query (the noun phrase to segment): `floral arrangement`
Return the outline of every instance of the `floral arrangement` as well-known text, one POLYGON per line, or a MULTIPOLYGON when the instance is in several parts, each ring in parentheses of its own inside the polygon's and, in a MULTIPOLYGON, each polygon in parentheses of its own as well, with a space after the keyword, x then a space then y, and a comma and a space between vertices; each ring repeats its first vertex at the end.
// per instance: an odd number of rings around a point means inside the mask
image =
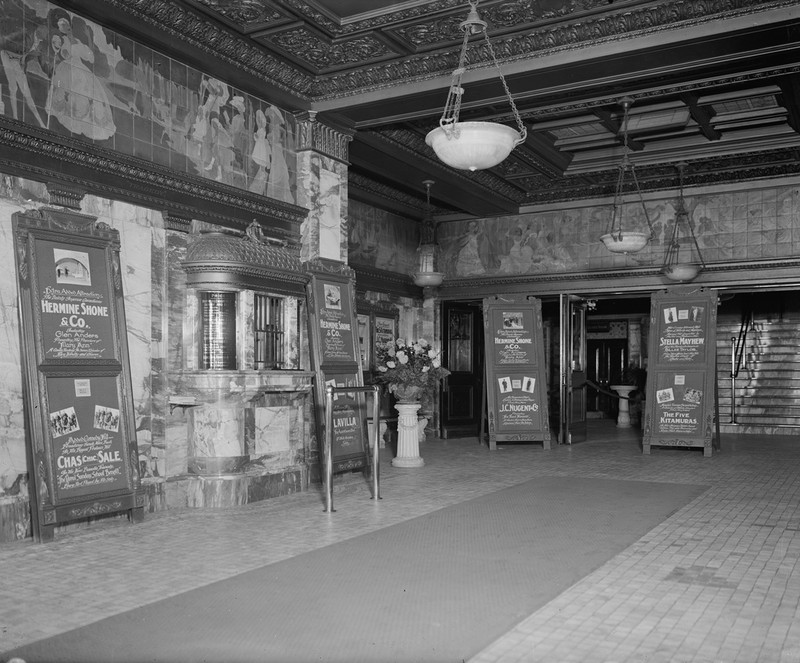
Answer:
POLYGON ((396 339, 393 344, 380 348, 377 353, 377 367, 378 373, 377 380, 387 385, 389 390, 400 399, 411 398, 409 391, 419 394, 430 393, 438 382, 451 373, 442 366, 439 353, 433 349, 427 341, 423 339, 406 343, 403 339, 396 339))

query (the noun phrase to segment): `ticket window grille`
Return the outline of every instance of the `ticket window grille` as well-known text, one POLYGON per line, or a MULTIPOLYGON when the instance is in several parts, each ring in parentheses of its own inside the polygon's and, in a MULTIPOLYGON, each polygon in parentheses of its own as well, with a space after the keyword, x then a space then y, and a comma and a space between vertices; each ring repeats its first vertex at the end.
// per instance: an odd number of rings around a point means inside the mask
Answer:
POLYGON ((201 365, 203 369, 212 370, 235 370, 237 366, 236 326, 237 310, 237 296, 236 292, 210 291, 200 293, 200 299, 202 319, 202 332, 201 365))
POLYGON ((256 293, 254 297, 254 369, 259 370, 272 370, 285 368, 285 358, 284 299, 256 293))

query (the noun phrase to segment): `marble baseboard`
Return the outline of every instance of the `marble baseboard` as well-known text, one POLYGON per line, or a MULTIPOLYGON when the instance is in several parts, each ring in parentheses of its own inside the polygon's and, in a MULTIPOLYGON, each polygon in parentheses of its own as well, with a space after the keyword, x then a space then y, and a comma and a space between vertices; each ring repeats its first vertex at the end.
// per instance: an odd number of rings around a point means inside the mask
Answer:
POLYGON ((26 496, 0 503, 0 544, 16 541, 21 541, 27 539, 31 539, 33 535, 32 528, 30 505, 29 499, 26 496))
POLYGON ((308 486, 308 473, 301 469, 294 469, 273 474, 257 475, 211 476, 187 476, 170 479, 165 486, 165 493, 167 508, 225 508, 238 506, 304 491, 308 486))
POLYGON ((720 430, 721 434, 727 433, 731 434, 754 435, 796 435, 800 434, 800 427, 796 426, 776 426, 748 424, 730 424, 720 423, 720 430))

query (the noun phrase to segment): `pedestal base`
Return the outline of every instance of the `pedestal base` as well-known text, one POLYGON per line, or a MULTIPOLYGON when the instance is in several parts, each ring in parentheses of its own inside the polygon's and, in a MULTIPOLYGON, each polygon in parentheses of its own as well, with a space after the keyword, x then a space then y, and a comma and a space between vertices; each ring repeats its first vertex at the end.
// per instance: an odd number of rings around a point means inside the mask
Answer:
POLYGON ((615 391, 620 395, 619 404, 619 410, 618 414, 617 427, 622 428, 628 428, 632 426, 630 415, 629 401, 628 398, 631 392, 636 390, 636 386, 622 385, 611 385, 611 389, 615 391))
POLYGON ((398 446, 397 455, 392 461, 392 466, 406 468, 422 467, 425 461, 419 456, 419 433, 417 413, 420 408, 420 403, 398 403, 394 406, 398 412, 398 446))

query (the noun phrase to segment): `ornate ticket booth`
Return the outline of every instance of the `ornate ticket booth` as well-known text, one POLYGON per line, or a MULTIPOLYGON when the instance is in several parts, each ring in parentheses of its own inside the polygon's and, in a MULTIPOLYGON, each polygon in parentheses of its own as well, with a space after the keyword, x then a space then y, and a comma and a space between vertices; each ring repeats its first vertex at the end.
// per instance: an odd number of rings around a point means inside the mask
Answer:
POLYGON ((313 433, 312 380, 307 349, 305 287, 307 280, 295 251, 284 242, 265 237, 255 221, 243 236, 216 231, 196 232, 190 236, 181 268, 185 276, 182 317, 175 321, 184 342, 183 365, 172 375, 166 438, 172 464, 185 466, 185 473, 176 483, 181 495, 170 498, 193 507, 218 507, 238 505, 305 489, 318 473, 318 455, 313 433))

